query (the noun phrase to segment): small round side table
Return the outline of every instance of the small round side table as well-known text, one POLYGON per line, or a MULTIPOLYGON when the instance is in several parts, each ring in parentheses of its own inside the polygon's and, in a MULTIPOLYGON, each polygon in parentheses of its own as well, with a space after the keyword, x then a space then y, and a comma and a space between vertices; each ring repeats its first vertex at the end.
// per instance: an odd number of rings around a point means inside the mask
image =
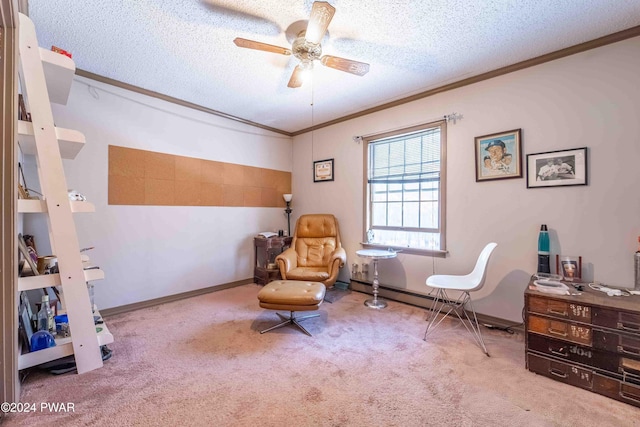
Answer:
POLYGON ((372 286, 373 288, 373 299, 367 299, 364 303, 367 307, 379 309, 387 307, 387 302, 378 298, 378 289, 379 285, 377 264, 379 259, 388 259, 397 257, 397 252, 393 250, 367 249, 357 250, 356 253, 359 257, 368 258, 373 260, 374 273, 372 286))

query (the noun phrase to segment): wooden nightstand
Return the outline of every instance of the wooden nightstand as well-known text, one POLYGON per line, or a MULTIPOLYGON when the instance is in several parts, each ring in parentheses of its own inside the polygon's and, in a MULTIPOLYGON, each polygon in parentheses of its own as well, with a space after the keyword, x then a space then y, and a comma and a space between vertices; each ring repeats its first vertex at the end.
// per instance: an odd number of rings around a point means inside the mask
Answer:
POLYGON ((279 237, 277 236, 266 238, 260 236, 254 238, 254 256, 255 260, 254 269, 254 280, 256 284, 265 285, 270 282, 281 278, 280 273, 278 268, 269 268, 269 264, 275 264, 275 257, 291 246, 292 237, 279 237))

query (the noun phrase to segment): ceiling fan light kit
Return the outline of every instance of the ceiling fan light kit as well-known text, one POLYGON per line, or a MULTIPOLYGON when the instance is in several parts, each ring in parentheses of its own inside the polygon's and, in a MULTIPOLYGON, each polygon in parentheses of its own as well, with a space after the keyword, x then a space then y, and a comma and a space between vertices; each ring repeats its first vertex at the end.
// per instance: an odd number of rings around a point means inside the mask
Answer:
POLYGON ((302 62, 308 61, 309 62, 320 58, 322 53, 322 48, 320 44, 309 42, 305 37, 305 31, 302 31, 294 41, 292 45, 292 54, 302 62))
POLYGON ((292 48, 290 49, 256 41, 240 38, 235 38, 234 43, 239 47, 287 55, 292 55, 301 62, 295 67, 287 87, 296 88, 302 86, 305 74, 313 68, 313 62, 318 59, 324 66, 363 77, 369 70, 369 64, 352 60, 329 55, 322 56, 322 49, 321 42, 335 13, 335 8, 326 1, 317 1, 313 4, 306 30, 300 31, 292 43, 292 48))

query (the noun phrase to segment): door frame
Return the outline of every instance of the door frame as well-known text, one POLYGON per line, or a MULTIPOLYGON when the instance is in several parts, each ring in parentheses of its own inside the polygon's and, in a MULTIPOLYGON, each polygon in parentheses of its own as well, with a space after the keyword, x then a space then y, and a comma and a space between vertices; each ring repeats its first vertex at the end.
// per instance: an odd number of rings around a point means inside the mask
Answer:
POLYGON ((18 402, 20 395, 20 386, 18 370, 18 356, 17 275, 17 240, 16 236, 17 204, 16 166, 17 162, 16 141, 17 123, 18 39, 18 0, 0 0, 0 73, 3 83, 0 87, 0 108, 2 112, 2 125, 0 133, 2 152, 0 179, 0 198, 2 205, 0 216, 0 294, 0 332, 1 336, 0 359, 0 402, 18 402))

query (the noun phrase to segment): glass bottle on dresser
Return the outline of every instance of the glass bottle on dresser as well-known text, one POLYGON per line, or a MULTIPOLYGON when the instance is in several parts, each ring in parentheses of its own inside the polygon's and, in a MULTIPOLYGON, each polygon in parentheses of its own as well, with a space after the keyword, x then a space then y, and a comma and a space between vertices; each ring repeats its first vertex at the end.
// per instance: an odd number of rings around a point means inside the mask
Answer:
POLYGON ((55 332, 55 325, 53 313, 50 306, 49 301, 49 295, 43 295, 41 301, 41 307, 37 315, 37 326, 38 330, 42 330, 47 331, 54 335, 55 332))

